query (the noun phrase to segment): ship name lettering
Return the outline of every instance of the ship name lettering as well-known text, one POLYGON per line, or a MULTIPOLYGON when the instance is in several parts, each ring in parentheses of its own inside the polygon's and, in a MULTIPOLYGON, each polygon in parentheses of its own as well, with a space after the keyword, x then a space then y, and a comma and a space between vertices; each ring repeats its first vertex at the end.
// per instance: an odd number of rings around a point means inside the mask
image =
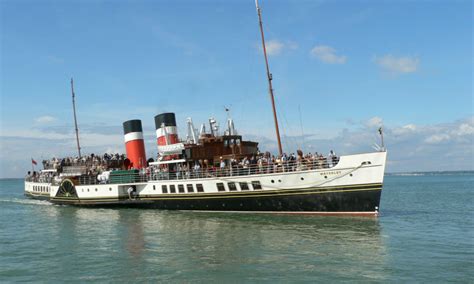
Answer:
POLYGON ((341 171, 329 171, 325 172, 321 172, 320 174, 321 176, 326 175, 334 175, 341 174, 341 171))

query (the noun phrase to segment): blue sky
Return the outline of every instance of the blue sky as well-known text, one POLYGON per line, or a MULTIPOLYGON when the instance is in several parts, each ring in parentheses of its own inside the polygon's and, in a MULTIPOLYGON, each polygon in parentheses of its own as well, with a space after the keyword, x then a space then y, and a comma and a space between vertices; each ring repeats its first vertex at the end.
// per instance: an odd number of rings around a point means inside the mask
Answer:
MULTIPOLYGON (((1 71, 0 177, 21 176, 30 168, 30 159, 75 154, 69 80, 74 76, 80 129, 84 152, 124 151, 121 123, 129 119, 140 118, 144 125, 149 155, 155 155, 153 116, 164 111, 176 111, 180 136, 184 136, 186 117, 191 116, 197 126, 213 115, 224 125, 224 105, 230 107, 238 131, 247 137, 261 141, 261 149, 275 150, 274 132, 254 1, 0 1, 1 16, 1 71)), ((386 130, 386 144, 390 150, 388 171, 441 170, 474 169, 473 138, 474 134, 472 54, 473 10, 472 1, 276 1, 260 0, 285 150, 291 152, 298 148, 326 153, 333 147, 340 154, 369 151, 377 139, 376 130, 382 123, 386 130)))

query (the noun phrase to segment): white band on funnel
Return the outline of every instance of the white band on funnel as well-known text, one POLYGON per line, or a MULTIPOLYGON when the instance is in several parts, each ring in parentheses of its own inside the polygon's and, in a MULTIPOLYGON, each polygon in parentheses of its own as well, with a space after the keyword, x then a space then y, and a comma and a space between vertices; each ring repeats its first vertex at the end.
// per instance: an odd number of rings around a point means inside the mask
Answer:
POLYGON ((143 140, 143 133, 141 132, 131 132, 124 135, 125 144, 126 143, 130 141, 137 140, 143 140))
POLYGON ((165 134, 171 135, 169 134, 177 134, 177 127, 175 126, 167 126, 164 128, 160 128, 156 130, 156 137, 158 138, 164 136, 165 136, 165 134), (166 128, 166 133, 165 131, 166 128))

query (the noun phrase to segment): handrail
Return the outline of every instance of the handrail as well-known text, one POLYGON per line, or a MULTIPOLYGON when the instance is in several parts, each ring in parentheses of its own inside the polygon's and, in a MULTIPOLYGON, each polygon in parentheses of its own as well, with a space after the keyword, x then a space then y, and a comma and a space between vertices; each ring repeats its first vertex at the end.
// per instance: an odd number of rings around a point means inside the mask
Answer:
MULTIPOLYGON (((157 167, 149 167, 138 172, 131 172, 120 174, 116 174, 112 171, 107 180, 99 180, 97 175, 85 174, 75 178, 78 185, 111 184, 134 183, 160 180, 185 180, 201 178, 210 178, 233 177, 278 173, 297 172, 301 172, 319 169, 328 169, 334 167, 339 161, 339 159, 329 160, 324 158, 322 159, 296 161, 286 161, 275 163, 244 165, 239 164, 222 168, 211 167, 207 168, 196 168, 185 170, 169 171, 161 169, 157 167)), ((28 181, 38 182, 42 181, 56 184, 57 180, 53 177, 49 176, 45 177, 38 176, 32 177, 31 176, 24 179, 28 181)))

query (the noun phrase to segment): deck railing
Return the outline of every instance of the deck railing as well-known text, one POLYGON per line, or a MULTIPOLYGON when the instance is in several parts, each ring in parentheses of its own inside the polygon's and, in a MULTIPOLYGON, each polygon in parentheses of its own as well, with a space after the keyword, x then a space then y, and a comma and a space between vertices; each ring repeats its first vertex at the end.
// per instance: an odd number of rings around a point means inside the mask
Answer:
MULTIPOLYGON (((245 165, 227 166, 223 168, 212 167, 208 168, 195 168, 187 170, 168 171, 155 167, 149 167, 138 172, 132 172, 116 174, 112 171, 107 179, 101 178, 97 175, 83 175, 73 178, 80 185, 109 184, 129 183, 146 182, 156 180, 185 180, 202 178, 231 177, 277 173, 281 173, 303 171, 307 171, 317 169, 328 169, 334 167, 338 162, 338 158, 327 161, 329 159, 322 159, 286 162, 262 165, 245 165)), ((60 181, 52 177, 44 177, 40 176, 28 177, 25 180, 35 182, 43 182, 56 184, 60 181)))

